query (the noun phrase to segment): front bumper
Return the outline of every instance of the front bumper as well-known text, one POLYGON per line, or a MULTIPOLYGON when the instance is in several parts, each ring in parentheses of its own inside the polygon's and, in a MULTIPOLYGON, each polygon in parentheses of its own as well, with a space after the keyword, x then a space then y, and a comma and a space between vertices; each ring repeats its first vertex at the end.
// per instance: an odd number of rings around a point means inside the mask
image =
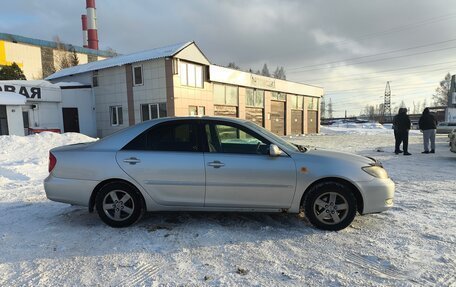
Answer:
POLYGON ((88 206, 91 195, 96 186, 100 182, 94 181, 71 179, 59 178, 55 177, 50 174, 44 181, 44 187, 46 194, 47 198, 53 201, 61 202, 66 203, 83 206, 88 206))
POLYGON ((381 212, 387 210, 393 206, 394 201, 395 183, 390 179, 382 179, 376 178, 367 182, 358 182, 359 188, 362 194, 364 203, 363 214, 374 213, 381 212))

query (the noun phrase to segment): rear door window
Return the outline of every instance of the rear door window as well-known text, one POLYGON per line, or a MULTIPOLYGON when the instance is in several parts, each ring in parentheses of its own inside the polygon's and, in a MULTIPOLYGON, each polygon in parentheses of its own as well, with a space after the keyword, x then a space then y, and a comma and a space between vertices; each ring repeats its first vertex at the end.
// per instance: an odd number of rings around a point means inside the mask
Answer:
POLYGON ((177 122, 175 123, 167 123, 156 126, 143 133, 134 139, 123 148, 123 150, 136 150, 159 151, 195 152, 200 151, 198 140, 198 127, 196 123, 190 122, 177 122))

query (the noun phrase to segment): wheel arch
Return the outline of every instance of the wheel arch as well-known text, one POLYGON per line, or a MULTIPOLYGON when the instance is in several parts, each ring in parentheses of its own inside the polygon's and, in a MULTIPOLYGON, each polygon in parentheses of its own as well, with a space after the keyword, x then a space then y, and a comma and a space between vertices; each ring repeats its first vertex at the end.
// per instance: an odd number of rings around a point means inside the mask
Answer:
POLYGON ((361 193, 357 187, 351 182, 345 179, 336 177, 325 177, 327 178, 322 178, 317 180, 308 186, 304 192, 301 199, 300 205, 301 207, 303 203, 305 198, 311 189, 315 186, 321 183, 326 182, 335 182, 346 185, 353 193, 355 197, 357 206, 357 211, 361 214, 363 213, 364 205, 364 201, 361 193))
POLYGON ((132 183, 124 179, 118 178, 110 178, 112 179, 107 179, 99 183, 93 190, 89 200, 89 212, 93 212, 94 210, 95 204, 95 200, 98 193, 105 185, 116 182, 124 183, 132 187, 140 196, 142 204, 143 209, 146 210, 147 208, 146 202, 144 197, 140 190, 132 183))

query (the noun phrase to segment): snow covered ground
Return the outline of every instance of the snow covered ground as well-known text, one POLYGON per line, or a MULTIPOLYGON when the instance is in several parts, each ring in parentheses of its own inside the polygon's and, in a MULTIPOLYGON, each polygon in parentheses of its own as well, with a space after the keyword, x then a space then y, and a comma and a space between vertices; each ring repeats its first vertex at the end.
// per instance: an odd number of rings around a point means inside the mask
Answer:
POLYGON ((287 214, 166 213, 150 214, 135 226, 123 229, 114 229, 103 224, 95 213, 91 214, 84 208, 48 201, 45 196, 42 181, 47 175, 48 151, 51 147, 93 139, 77 134, 60 135, 49 133, 25 137, 0 136, 0 286, 161 286, 252 286, 456 286, 456 154, 450 152, 446 136, 438 136, 436 154, 423 155, 419 130, 410 134, 410 157, 393 154, 393 137, 391 129, 343 126, 323 128, 323 134, 289 138, 302 144, 372 156, 381 160, 397 185, 394 208, 384 213, 357 217, 351 226, 340 232, 326 232, 315 229, 299 216, 287 214))

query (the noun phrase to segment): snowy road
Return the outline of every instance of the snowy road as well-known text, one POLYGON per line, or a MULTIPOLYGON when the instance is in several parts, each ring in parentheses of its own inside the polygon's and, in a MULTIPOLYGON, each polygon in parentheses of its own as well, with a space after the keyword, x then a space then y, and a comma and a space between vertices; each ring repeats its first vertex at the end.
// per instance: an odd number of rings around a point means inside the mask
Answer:
POLYGON ((438 136, 437 153, 433 155, 421 155, 421 135, 415 131, 410 137, 412 157, 393 154, 393 138, 391 130, 325 129, 325 134, 290 139, 303 144, 373 156, 381 160, 397 185, 394 208, 384 213, 357 217, 351 226, 340 232, 326 232, 314 229, 304 220, 295 215, 280 214, 165 213, 147 215, 141 222, 131 228, 113 229, 103 224, 95 213, 89 214, 86 209, 48 201, 45 196, 42 181, 47 175, 47 150, 54 146, 88 140, 85 136, 74 134, 59 135, 48 134, 26 137, 0 136, 0 286, 156 286, 164 285, 228 286, 456 286, 456 154, 450 153, 445 136, 438 136))

